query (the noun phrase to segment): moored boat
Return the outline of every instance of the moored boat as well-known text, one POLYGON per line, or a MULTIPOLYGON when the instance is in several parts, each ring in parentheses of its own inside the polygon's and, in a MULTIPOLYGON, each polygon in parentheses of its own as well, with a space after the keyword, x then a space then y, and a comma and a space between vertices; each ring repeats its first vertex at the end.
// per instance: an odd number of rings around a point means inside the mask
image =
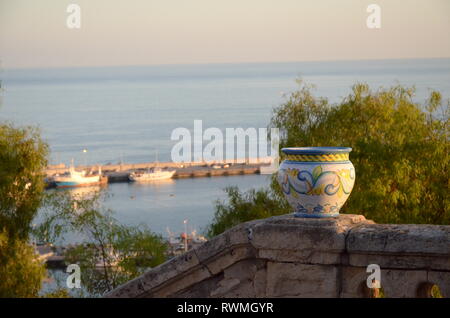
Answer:
POLYGON ((103 183, 106 179, 101 175, 101 168, 99 168, 99 173, 94 175, 86 175, 86 171, 77 171, 71 166, 68 172, 62 175, 58 175, 53 177, 53 181, 57 187, 61 188, 64 187, 72 187, 87 186, 99 184, 103 183))
POLYGON ((174 170, 163 170, 159 168, 154 168, 150 170, 147 170, 147 172, 134 172, 129 175, 129 180, 135 182, 143 182, 161 180, 168 179, 172 178, 176 171, 174 170))

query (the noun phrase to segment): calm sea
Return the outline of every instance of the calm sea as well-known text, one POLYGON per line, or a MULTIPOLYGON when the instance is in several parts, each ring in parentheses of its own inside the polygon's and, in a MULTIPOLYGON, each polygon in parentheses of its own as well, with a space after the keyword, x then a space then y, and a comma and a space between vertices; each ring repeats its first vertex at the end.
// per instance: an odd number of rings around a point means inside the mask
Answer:
MULTIPOLYGON (((308 83, 316 85, 316 95, 328 97, 333 103, 349 94, 352 85, 358 82, 365 82, 374 87, 400 84, 417 87, 416 101, 423 103, 431 89, 439 90, 445 98, 450 98, 450 59, 427 59, 423 60, 398 60, 274 63, 197 65, 181 65, 48 69, 4 70, 0 73, 3 87, 0 120, 9 120, 17 124, 30 124, 40 126, 44 137, 51 146, 51 163, 68 163, 73 157, 76 164, 116 163, 121 159, 126 162, 145 162, 154 160, 156 150, 160 161, 169 161, 171 148, 176 142, 170 140, 172 130, 178 127, 193 128, 194 119, 203 119, 203 127, 234 128, 267 127, 272 108, 284 102, 284 95, 296 89, 295 79, 300 77, 308 83)), ((183 231, 183 220, 188 219, 189 229, 201 231, 211 220, 213 213, 213 200, 225 198, 222 189, 229 185, 237 185, 244 190, 269 184, 267 177, 255 175, 178 180, 157 185, 112 184, 108 188, 112 196, 106 203, 115 210, 120 221, 129 224, 146 223, 156 232, 166 235, 166 226, 175 232, 183 231)))

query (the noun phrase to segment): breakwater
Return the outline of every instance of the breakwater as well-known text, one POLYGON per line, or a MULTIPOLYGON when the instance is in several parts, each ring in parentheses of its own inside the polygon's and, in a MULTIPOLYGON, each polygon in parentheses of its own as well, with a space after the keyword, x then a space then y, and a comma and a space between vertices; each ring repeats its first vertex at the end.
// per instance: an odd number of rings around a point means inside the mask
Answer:
MULTIPOLYGON (((130 173, 137 171, 143 171, 157 167, 164 169, 172 169, 177 170, 172 178, 187 178, 204 177, 227 176, 266 173, 270 170, 270 158, 262 158, 258 160, 249 160, 242 162, 228 162, 218 163, 196 162, 183 163, 165 162, 154 162, 130 164, 117 164, 76 166, 75 169, 79 171, 83 170, 97 172, 100 168, 103 175, 108 178, 108 183, 119 182, 128 182, 130 173)), ((56 175, 65 173, 69 171, 69 168, 63 164, 58 165, 53 165, 48 167, 45 172, 47 177, 50 178, 56 175)))

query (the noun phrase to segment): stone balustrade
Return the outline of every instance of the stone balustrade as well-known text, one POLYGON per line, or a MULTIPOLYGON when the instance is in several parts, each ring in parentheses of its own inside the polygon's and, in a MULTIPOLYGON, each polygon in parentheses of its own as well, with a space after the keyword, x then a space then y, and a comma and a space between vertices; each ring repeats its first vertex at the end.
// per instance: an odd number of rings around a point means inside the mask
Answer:
POLYGON ((432 285, 437 285, 443 297, 450 297, 450 226, 430 225, 402 225, 376 224, 360 215, 342 215, 337 218, 312 219, 295 217, 287 215, 243 223, 214 238, 195 249, 168 261, 108 293, 105 297, 368 297, 380 294, 380 290, 367 288, 366 282, 370 273, 366 271, 369 264, 378 264, 381 270, 381 294, 386 297, 430 297, 432 285))

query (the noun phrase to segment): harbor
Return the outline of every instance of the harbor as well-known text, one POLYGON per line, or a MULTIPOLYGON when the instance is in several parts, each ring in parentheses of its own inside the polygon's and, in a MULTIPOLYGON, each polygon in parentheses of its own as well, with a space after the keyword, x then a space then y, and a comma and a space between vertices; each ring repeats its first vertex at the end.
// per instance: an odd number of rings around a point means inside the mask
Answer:
POLYGON ((75 171, 84 171, 87 175, 96 174, 101 174, 99 184, 126 182, 130 182, 130 177, 137 173, 142 173, 149 170, 156 169, 160 169, 163 171, 173 171, 170 177, 175 179, 186 178, 210 177, 223 176, 244 175, 257 174, 266 174, 271 173, 271 157, 265 157, 267 158, 249 159, 240 161, 236 160, 227 162, 225 161, 220 163, 214 162, 193 162, 185 163, 163 162, 153 162, 130 164, 126 163, 99 165, 84 165, 73 167, 62 164, 49 166, 45 172, 47 183, 49 188, 57 186, 54 180, 62 175, 75 171))

